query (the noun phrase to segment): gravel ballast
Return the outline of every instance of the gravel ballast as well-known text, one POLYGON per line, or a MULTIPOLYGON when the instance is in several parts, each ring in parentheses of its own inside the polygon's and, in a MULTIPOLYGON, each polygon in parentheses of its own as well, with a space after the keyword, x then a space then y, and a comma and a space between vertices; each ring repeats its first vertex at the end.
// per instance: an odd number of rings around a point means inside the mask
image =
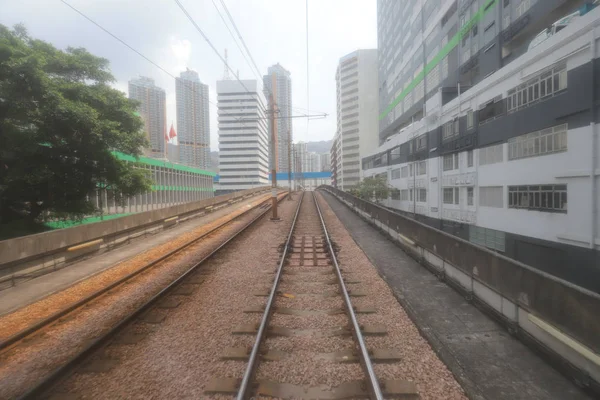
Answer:
MULTIPOLYGON (((120 360, 112 369, 102 373, 77 373, 61 385, 60 391, 75 395, 82 399, 113 399, 180 398, 231 399, 231 396, 204 394, 207 382, 219 377, 242 378, 247 362, 221 360, 228 347, 251 347, 255 339, 253 334, 233 335, 232 330, 243 325, 257 325, 263 316, 259 313, 243 313, 245 309, 264 306, 267 297, 253 295, 258 291, 270 288, 278 261, 280 246, 285 240, 299 197, 295 195, 295 201, 283 201, 278 209, 283 221, 273 223, 266 217, 229 245, 227 249, 211 260, 210 266, 213 270, 193 294, 185 298, 179 307, 166 312, 166 319, 160 324, 153 326, 146 338, 134 345, 110 345, 98 356, 120 360)), ((419 332, 360 248, 356 244, 324 200, 317 194, 329 232, 339 250, 338 257, 344 276, 360 282, 347 285, 350 290, 365 292, 365 297, 351 297, 352 305, 373 307, 378 311, 374 314, 358 314, 359 323, 384 326, 387 330, 387 336, 365 338, 368 348, 397 349, 403 361, 386 364, 374 364, 378 379, 406 380, 415 382, 421 399, 466 399, 462 389, 419 332)), ((340 364, 322 357, 323 353, 357 349, 352 336, 329 336, 325 333, 349 326, 346 314, 298 316, 274 313, 269 325, 302 330, 297 337, 268 336, 263 349, 284 351, 287 355, 279 361, 259 361, 256 379, 310 386, 322 385, 333 387, 345 382, 366 378, 359 363, 340 364)), ((322 297, 319 292, 339 293, 339 287, 325 282, 336 277, 329 265, 295 266, 291 263, 284 267, 284 274, 275 303, 275 307, 308 310, 340 310, 344 306, 340 296, 322 297), (318 272, 308 279, 306 273, 318 272)), ((300 216, 294 238, 294 247, 299 247, 302 236, 317 247, 321 231, 310 193, 306 193, 300 216)), ((148 324, 136 323, 135 329, 148 330, 148 324)))
POLYGON ((374 368, 379 379, 403 379, 415 382, 421 399, 466 399, 464 392, 451 373, 420 334, 385 282, 378 274, 376 269, 355 242, 321 195, 317 194, 320 206, 332 240, 339 246, 338 260, 345 274, 350 274, 362 282, 349 287, 360 286, 360 290, 366 292, 367 296, 352 299, 353 305, 363 305, 374 306, 378 312, 374 314, 358 314, 359 324, 378 324, 386 327, 387 335, 379 337, 365 337, 368 348, 392 348, 400 352, 403 361, 386 364, 375 364, 374 368))
MULTIPOLYGON (((235 231, 262 211, 255 209, 223 228, 209 235, 204 239, 142 273, 126 283, 99 297, 87 306, 74 311, 50 326, 17 343, 0 354, 0 399, 14 398, 26 391, 78 352, 90 341, 109 329, 180 275, 225 240, 235 231)), ((160 247, 157 251, 168 252, 199 234, 219 224, 219 219, 211 224, 184 236, 160 247)), ((139 268, 144 264, 160 255, 151 250, 153 257, 146 253, 126 264, 131 268, 139 268)), ((63 303, 77 299, 80 293, 75 287, 73 290, 57 294, 58 302, 63 303)), ((100 275, 93 280, 81 282, 78 287, 91 287, 96 290, 105 282, 100 275)), ((249 205, 260 204, 260 200, 256 199, 252 202, 247 200, 241 210, 249 205)), ((52 296, 44 301, 51 301, 52 296)))
POLYGON ((273 271, 277 263, 278 247, 289 227, 290 216, 295 210, 296 202, 284 200, 280 203, 279 212, 283 221, 270 222, 269 213, 229 245, 226 250, 213 257, 207 265, 212 271, 201 285, 189 296, 182 296, 182 302, 177 308, 168 310, 166 319, 160 324, 153 326, 154 330, 139 343, 132 345, 110 345, 103 350, 102 356, 118 359, 119 363, 107 372, 96 374, 77 373, 61 385, 60 391, 70 393, 82 399, 107 399, 190 398, 203 399, 208 398, 203 392, 207 382, 214 377, 240 377, 245 367, 245 362, 219 360, 228 347, 250 347, 254 340, 254 335, 233 335, 231 330, 244 324, 260 322, 261 314, 243 313, 244 309, 264 305, 265 298, 251 295, 256 286, 273 280, 268 271, 273 271))
POLYGON ((109 285, 122 277, 139 269, 153 260, 219 225, 233 217, 247 211, 247 204, 257 204, 269 198, 271 195, 262 195, 216 211, 201 217, 197 220, 203 224, 191 231, 173 238, 173 240, 137 255, 70 287, 31 304, 16 311, 0 317, 0 340, 3 340, 35 323, 40 320, 68 307, 68 306, 100 289, 109 285))

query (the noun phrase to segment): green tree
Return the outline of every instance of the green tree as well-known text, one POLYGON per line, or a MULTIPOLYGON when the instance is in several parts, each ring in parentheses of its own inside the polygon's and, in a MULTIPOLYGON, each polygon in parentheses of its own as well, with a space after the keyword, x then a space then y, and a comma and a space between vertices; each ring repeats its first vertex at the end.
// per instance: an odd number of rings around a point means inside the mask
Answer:
POLYGON ((3 223, 19 219, 31 222, 39 222, 45 217, 80 218, 95 211, 95 206, 86 200, 86 195, 101 187, 107 187, 124 198, 150 189, 151 182, 144 172, 112 156, 113 150, 138 156, 147 142, 142 130, 143 122, 135 113, 138 104, 108 85, 115 80, 109 70, 109 60, 92 55, 83 48, 67 48, 64 52, 46 42, 29 37, 25 28, 19 24, 12 30, 0 24, 0 218, 3 223))
POLYGON ((360 198, 371 201, 375 200, 377 203, 384 199, 388 198, 389 194, 389 188, 386 181, 385 177, 369 177, 364 179, 357 185, 351 190, 351 193, 360 198))

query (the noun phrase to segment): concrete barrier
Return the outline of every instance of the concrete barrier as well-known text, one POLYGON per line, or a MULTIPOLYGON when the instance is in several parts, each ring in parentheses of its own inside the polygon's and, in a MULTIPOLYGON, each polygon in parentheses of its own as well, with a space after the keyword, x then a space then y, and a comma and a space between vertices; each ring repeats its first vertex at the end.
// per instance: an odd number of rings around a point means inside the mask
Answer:
POLYGON ((412 256, 449 284, 464 293, 467 299, 476 301, 507 327, 509 331, 550 358, 558 368, 569 375, 584 387, 590 387, 595 393, 600 393, 600 295, 550 275, 514 260, 394 212, 331 187, 322 188, 333 195, 370 223, 380 229, 412 256))
POLYGON ((16 281, 41 275, 62 267, 91 253, 110 250, 126 243, 138 237, 153 234, 181 222, 216 210, 257 194, 269 191, 271 187, 261 187, 169 207, 137 213, 119 218, 21 237, 0 241, 0 289, 16 285, 16 281))

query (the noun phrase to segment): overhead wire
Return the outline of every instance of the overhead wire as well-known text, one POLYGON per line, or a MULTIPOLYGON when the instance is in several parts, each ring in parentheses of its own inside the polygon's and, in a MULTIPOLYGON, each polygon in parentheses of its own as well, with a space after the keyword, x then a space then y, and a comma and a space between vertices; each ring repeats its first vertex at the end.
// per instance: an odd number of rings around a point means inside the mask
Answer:
MULTIPOLYGON (((64 0, 60 1, 90 22, 118 41, 125 46, 153 65, 169 76, 177 80, 178 78, 163 67, 152 60, 133 47, 98 23, 90 17, 64 0)), ((217 105, 216 103, 212 102, 209 98, 205 98, 209 103, 216 107, 217 105)), ((188 87, 195 93, 197 93, 193 87, 188 87)), ((201 92, 201 96, 203 96, 201 92)))
POLYGON ((225 11, 235 30, 236 31, 241 42, 249 56, 253 66, 254 66, 255 70, 258 74, 259 78, 260 76, 260 70, 257 66, 252 55, 245 42, 237 26, 224 1, 225 0, 220 0, 220 2, 225 11))
MULTIPOLYGON (((179 0, 173 0, 179 7, 184 14, 209 45, 213 51, 225 65, 228 70, 234 75, 236 79, 242 86, 247 93, 251 96, 255 96, 255 93, 251 92, 246 86, 239 78, 221 55, 213 44, 207 36, 202 30, 196 22, 179 0)), ((255 97, 254 100, 258 100, 255 97)))
MULTIPOLYGON (((231 24, 237 33, 238 37, 247 53, 250 60, 245 56, 244 51, 240 47, 233 33, 224 19, 214 0, 212 0, 213 4, 217 10, 223 22, 233 39, 244 58, 250 69, 260 82, 263 80, 260 70, 257 66, 252 55, 243 38, 243 37, 236 24, 224 1, 220 0, 220 2, 231 24)), ((274 95, 270 87, 265 85, 263 81, 263 87, 268 91, 269 95, 274 95)))
POLYGON ((246 62, 250 67, 252 70, 252 67, 248 58, 245 54, 230 28, 217 5, 215 1, 216 0, 211 0, 223 23, 227 29, 233 39, 236 46, 246 61, 246 62))

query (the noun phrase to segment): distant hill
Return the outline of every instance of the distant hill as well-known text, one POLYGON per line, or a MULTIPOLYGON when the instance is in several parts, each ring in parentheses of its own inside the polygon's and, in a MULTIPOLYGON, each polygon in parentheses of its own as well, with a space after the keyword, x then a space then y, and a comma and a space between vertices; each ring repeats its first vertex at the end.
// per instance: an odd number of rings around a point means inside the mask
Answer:
POLYGON ((332 140, 327 140, 325 141, 307 142, 307 151, 309 152, 324 153, 329 153, 332 145, 332 140))

